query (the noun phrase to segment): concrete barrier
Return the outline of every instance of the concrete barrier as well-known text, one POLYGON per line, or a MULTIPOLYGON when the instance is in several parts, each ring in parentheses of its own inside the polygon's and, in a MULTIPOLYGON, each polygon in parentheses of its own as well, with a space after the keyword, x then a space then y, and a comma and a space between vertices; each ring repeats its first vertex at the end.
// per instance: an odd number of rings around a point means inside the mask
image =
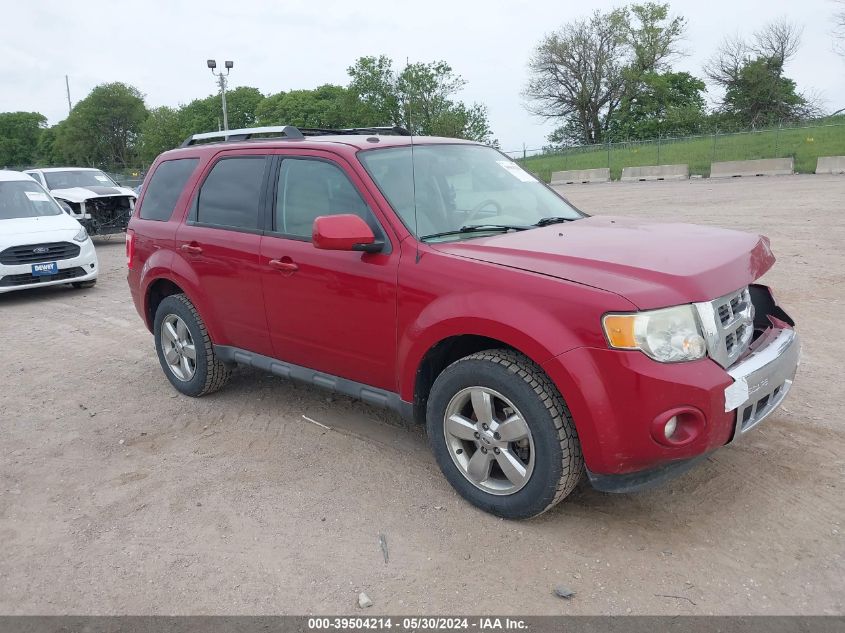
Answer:
POLYGON ((551 176, 551 185, 558 185, 578 183, 597 183, 610 181, 610 168, 598 168, 596 169, 574 170, 553 172, 551 176))
POLYGON ((816 174, 845 174, 845 156, 833 156, 829 157, 819 157, 817 163, 816 174))
POLYGON ((689 169, 687 164, 678 164, 676 165, 642 166, 638 167, 626 167, 622 169, 621 181, 629 182, 640 181, 679 180, 684 180, 689 179, 689 169))
POLYGON ((711 164, 711 178, 728 178, 737 177, 760 176, 791 175, 794 170, 793 158, 777 159, 766 159, 739 161, 715 162, 711 164))

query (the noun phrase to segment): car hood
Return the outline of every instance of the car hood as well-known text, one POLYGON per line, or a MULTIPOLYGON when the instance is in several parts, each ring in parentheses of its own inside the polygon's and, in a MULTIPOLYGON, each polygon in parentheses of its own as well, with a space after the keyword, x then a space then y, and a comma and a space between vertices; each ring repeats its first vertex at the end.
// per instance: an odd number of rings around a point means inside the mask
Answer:
POLYGON ((540 228, 457 242, 431 244, 432 248, 442 252, 555 277, 610 291, 626 298, 641 309, 647 309, 715 299, 750 283, 767 271, 775 263, 767 237, 719 228, 677 223, 662 223, 622 217, 600 216, 540 228))
POLYGON ((81 225, 74 219, 65 213, 56 215, 31 218, 21 218, 0 220, 0 249, 13 245, 28 244, 27 235, 33 235, 32 239, 39 242, 59 241, 72 238, 81 229, 81 225), (44 235, 53 232, 55 236, 44 235))
POLYGON ((114 196, 127 196, 136 197, 135 192, 130 189, 124 187, 102 186, 92 186, 88 187, 77 187, 65 189, 53 189, 49 191, 53 196, 68 201, 78 203, 92 198, 114 196))

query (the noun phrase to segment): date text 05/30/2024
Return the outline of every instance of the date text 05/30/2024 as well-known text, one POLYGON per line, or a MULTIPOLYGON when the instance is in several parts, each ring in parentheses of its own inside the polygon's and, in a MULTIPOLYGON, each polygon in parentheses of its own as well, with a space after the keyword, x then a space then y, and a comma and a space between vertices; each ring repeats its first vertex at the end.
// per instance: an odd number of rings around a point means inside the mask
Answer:
POLYGON ((384 617, 317 617, 308 619, 308 630, 358 630, 363 629, 409 631, 432 630, 471 630, 483 632, 490 631, 515 630, 522 630, 527 628, 527 624, 523 619, 504 617, 404 617, 400 618, 384 617))

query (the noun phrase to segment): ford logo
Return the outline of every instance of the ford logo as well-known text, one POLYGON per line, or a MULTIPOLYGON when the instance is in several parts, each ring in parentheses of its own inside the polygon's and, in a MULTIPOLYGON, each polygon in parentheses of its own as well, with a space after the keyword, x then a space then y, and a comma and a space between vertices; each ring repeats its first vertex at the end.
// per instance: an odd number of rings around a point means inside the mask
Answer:
POLYGON ((45 254, 49 252, 49 248, 47 247, 35 247, 32 252, 36 254, 45 254))

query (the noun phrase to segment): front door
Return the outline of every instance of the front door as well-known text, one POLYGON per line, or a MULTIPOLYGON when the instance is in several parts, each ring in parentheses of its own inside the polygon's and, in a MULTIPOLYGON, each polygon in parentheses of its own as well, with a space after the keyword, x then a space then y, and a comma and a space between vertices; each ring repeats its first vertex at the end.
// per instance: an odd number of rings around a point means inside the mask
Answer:
POLYGON ((263 236, 260 249, 264 295, 269 331, 276 357, 285 361, 390 391, 396 391, 396 303, 398 250, 392 248, 390 239, 373 212, 374 202, 357 176, 328 154, 312 152, 308 155, 285 155, 278 158, 274 168, 268 231, 263 236), (312 223, 317 216, 352 213, 363 217, 386 246, 384 252, 372 254, 357 252, 319 250, 311 244, 312 223), (281 269, 270 265, 272 259, 289 265, 281 269))

